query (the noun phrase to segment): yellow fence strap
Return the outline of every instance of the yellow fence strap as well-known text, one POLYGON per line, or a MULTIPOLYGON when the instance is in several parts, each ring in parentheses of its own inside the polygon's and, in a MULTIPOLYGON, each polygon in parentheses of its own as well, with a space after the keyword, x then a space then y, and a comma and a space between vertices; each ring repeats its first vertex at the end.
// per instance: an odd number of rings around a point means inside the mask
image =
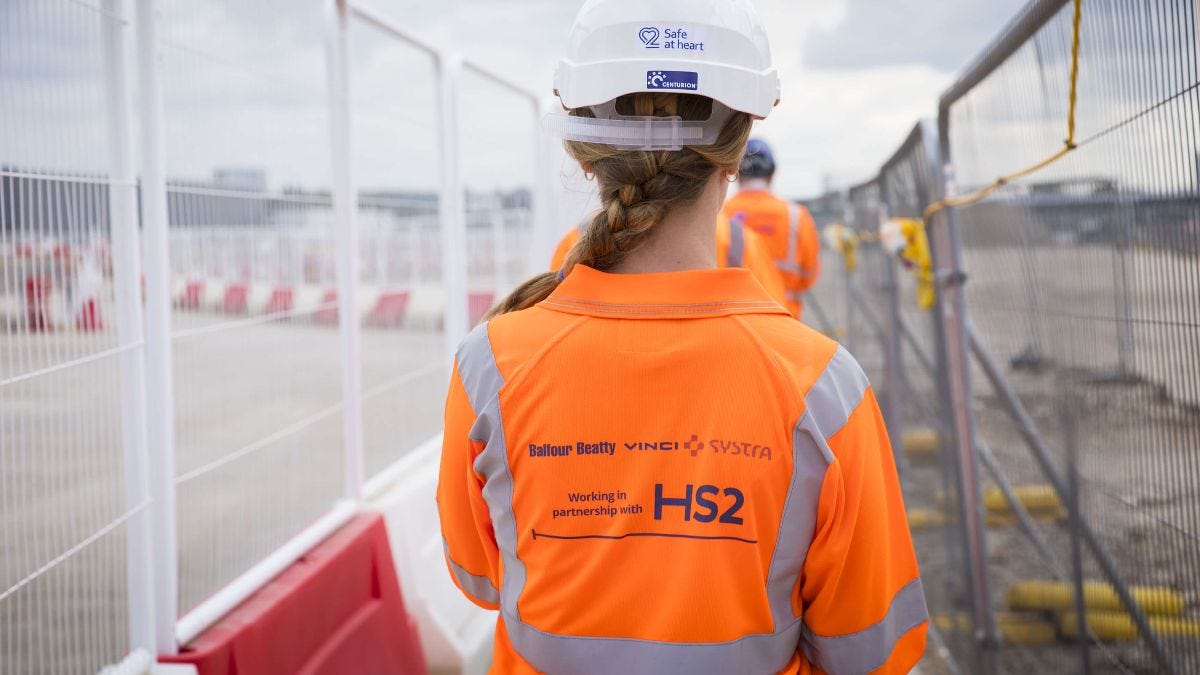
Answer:
POLYGON ((997 178, 994 182, 975 192, 965 195, 948 197, 929 206, 924 213, 924 220, 929 221, 934 215, 947 208, 973 205, 986 198, 1009 183, 1039 171, 1067 156, 1076 149, 1076 117, 1082 18, 1082 0, 1074 0, 1072 60, 1071 65, 1069 95, 1069 106, 1067 123, 1068 133, 1064 148, 1029 167, 997 178))

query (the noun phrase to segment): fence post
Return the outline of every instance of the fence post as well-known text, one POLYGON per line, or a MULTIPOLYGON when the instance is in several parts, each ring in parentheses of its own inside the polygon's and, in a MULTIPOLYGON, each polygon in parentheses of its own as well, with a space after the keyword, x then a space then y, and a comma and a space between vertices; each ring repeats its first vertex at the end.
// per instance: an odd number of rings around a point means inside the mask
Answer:
MULTIPOLYGON (((963 285, 965 281, 957 222, 953 209, 945 209, 938 214, 933 224, 934 244, 938 252, 938 278, 943 342, 949 402, 955 449, 960 516, 963 533, 974 629, 975 671, 990 675, 996 672, 997 644, 987 568, 987 549, 975 447, 975 423, 972 409, 967 339, 966 309, 963 285)), ((933 166, 943 166, 944 195, 955 194, 955 184, 950 157, 947 110, 942 110, 939 122, 939 143, 941 162, 933 166)))
POLYGON ((489 221, 493 250, 494 277, 492 281, 492 288, 494 296, 494 302, 499 302, 507 289, 507 270, 511 246, 507 236, 506 216, 501 194, 497 191, 490 200, 492 207, 489 221))
POLYGON ((126 521, 126 542, 127 625, 130 652, 155 650, 153 557, 146 434, 146 387, 143 343, 143 317, 140 284, 141 270, 137 207, 137 186, 133 158, 132 125, 132 105, 128 83, 129 65, 126 56, 126 28, 118 17, 130 17, 127 0, 104 0, 103 8, 109 15, 103 42, 110 166, 109 221, 117 317, 118 345, 124 349, 120 357, 120 377, 123 460, 126 511, 140 510, 126 521))
MULTIPOLYGON (((900 339, 899 274, 895 257, 892 253, 884 248, 881 241, 880 251, 884 264, 884 298, 887 305, 887 315, 880 324, 883 329, 884 377, 884 399, 883 403, 886 427, 891 441, 896 467, 902 476, 908 473, 903 446, 903 407, 901 402, 902 352, 900 339)), ((889 219, 889 211, 881 196, 881 204, 879 208, 879 228, 883 227, 889 219)))
POLYGON ((331 126, 334 223, 335 228, 337 291, 342 375, 343 413, 343 443, 344 497, 361 502, 363 481, 361 334, 358 291, 360 276, 359 234, 357 220, 357 197, 352 168, 351 103, 348 44, 348 11, 345 0, 330 0, 328 5, 327 36, 327 67, 331 126))
POLYGON ((534 122, 534 174, 531 237, 529 248, 529 257, 526 263, 528 277, 547 271, 552 252, 552 234, 550 222, 553 210, 551 203, 552 186, 551 177, 551 156, 549 142, 541 127, 542 119, 546 112, 543 100, 534 96, 532 103, 534 122))
POLYGON ((160 83, 160 61, 154 0, 137 0, 137 63, 139 84, 141 140, 141 201, 144 244, 143 259, 146 280, 145 365, 147 374, 145 391, 148 404, 146 425, 149 460, 153 556, 155 643, 157 654, 174 655, 178 648, 175 637, 175 626, 178 615, 178 579, 176 521, 174 399, 171 330, 171 283, 169 265, 169 220, 162 139, 163 110, 160 83))
POLYGON ((439 52, 437 60, 440 111, 440 129, 441 185, 439 203, 441 246, 441 263, 445 303, 444 335, 446 352, 452 356, 469 331, 468 278, 463 186, 460 163, 459 148, 458 91, 463 63, 459 56, 439 52))

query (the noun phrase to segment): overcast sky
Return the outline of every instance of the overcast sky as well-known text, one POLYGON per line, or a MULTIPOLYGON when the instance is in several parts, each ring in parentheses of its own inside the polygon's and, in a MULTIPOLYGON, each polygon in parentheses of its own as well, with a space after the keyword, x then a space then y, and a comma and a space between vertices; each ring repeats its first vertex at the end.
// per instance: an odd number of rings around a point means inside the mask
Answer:
MULTIPOLYGON (((798 196, 819 192, 827 176, 836 183, 853 182, 870 176, 905 136, 917 119, 934 115, 937 98, 966 63, 978 53, 1023 6, 1024 0, 758 0, 756 4, 769 30, 775 59, 784 81, 784 101, 759 132, 775 145, 781 165, 778 181, 780 190, 798 196)), ((566 33, 581 2, 574 0, 370 0, 370 5, 399 18, 434 42, 457 45, 465 54, 538 91, 550 93, 554 66, 564 50, 566 33)))
MULTIPOLYGON (((1024 0, 757 0, 784 83, 783 102, 758 133, 774 144, 781 165, 777 188, 791 196, 809 196, 820 191, 827 179, 840 186, 871 176, 919 118, 933 115, 938 95, 1019 9, 1024 0)), ((322 0, 161 0, 168 175, 175 179, 203 180, 217 167, 262 167, 273 190, 288 184, 320 189, 329 185, 329 155, 322 0)), ((0 76, 9 95, 0 100, 0 162, 65 170, 103 170, 106 156, 103 20, 84 0, 74 3, 11 3, 0 0, 0 76)), ((362 187, 433 189, 438 185, 437 115, 430 59, 357 23, 351 35, 357 179, 362 187)), ((429 43, 459 52, 523 86, 550 97, 553 71, 580 0, 360 0, 429 43)), ((531 176, 534 119, 521 100, 468 78, 462 96, 465 176, 473 189, 511 188, 531 176)))

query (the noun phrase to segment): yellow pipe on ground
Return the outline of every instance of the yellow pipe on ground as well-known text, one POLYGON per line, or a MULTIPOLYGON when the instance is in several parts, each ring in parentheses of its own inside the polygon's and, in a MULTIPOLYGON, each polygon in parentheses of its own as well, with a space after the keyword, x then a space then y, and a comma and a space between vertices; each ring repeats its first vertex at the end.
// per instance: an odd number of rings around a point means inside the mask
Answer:
MULTIPOLYGON (((1025 507, 1029 512, 1049 512, 1056 513, 1064 511, 1063 506, 1054 489, 1048 485, 1026 485, 1013 488, 1016 497, 1025 507)), ((991 487, 986 489, 983 496, 984 506, 989 512, 1000 513, 1010 512, 1010 506, 1002 491, 996 487, 991 487)))
POLYGON ((946 524, 946 517, 944 513, 938 510, 919 508, 913 508, 908 510, 908 522, 911 531, 918 531, 932 529, 946 524))
POLYGON ((939 449, 939 439, 937 433, 931 429, 915 429, 904 432, 902 441, 906 455, 910 461, 936 459, 939 449))
MULTIPOLYGON (((1086 611, 1087 626, 1100 640, 1111 641, 1127 641, 1139 639, 1137 627, 1129 614, 1123 611, 1086 611)), ((1200 638, 1200 622, 1180 618, 1151 615, 1147 618, 1152 631, 1159 635, 1177 637, 1200 638)), ((1066 611, 1059 614, 1059 629, 1064 637, 1075 638, 1079 635, 1077 614, 1073 611, 1066 611)))
MULTIPOLYGON (((1053 644, 1056 640, 1056 629, 1054 623, 1036 614, 999 612, 994 615, 997 631, 1005 644, 1029 646, 1039 646, 1053 644)), ((944 633, 970 634, 972 623, 970 616, 965 613, 933 615, 933 621, 935 626, 944 633)))
MULTIPOLYGON (((1074 607, 1074 584, 1055 581, 1022 581, 1010 587, 1007 594, 1007 606, 1014 610, 1066 611, 1074 607)), ((1135 601, 1148 614, 1164 616, 1179 616, 1183 611, 1185 603, 1181 594, 1167 587, 1135 587, 1129 589, 1135 601)), ((1089 611, 1110 611, 1123 612, 1124 608, 1114 588, 1106 583, 1092 581, 1084 583, 1084 604, 1089 611)))

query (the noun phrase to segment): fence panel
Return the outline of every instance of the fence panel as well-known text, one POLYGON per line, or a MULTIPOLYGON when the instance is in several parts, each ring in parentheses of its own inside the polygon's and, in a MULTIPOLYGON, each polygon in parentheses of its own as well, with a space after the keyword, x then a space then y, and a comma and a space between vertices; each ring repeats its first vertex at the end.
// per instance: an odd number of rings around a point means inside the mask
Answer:
POLYGON ((330 128, 324 45, 327 17, 320 3, 242 3, 166 0, 158 4, 164 121, 164 153, 170 228, 174 243, 186 242, 200 254, 198 278, 176 270, 172 324, 180 612, 186 614, 329 510, 342 493, 342 407, 338 312, 343 310, 331 290, 332 225, 330 128))
MULTIPOLYGON (((1200 472, 1200 392, 1195 375, 1200 368, 1200 199, 1198 188, 1200 120, 1196 5, 1181 0, 1145 3, 1093 0, 1083 5, 1077 150, 1045 170, 1010 184, 982 203, 958 210, 968 275, 967 300, 983 347, 1010 370, 1005 375, 1038 426, 1058 468, 1069 469, 1063 418, 1077 424, 1081 508, 1128 584, 1159 587, 1187 598, 1180 621, 1200 619, 1193 601, 1200 584, 1200 505, 1195 498, 1200 472)), ((950 150, 963 190, 981 186, 1015 167, 1025 166, 1061 147, 1067 114, 1072 38, 1072 10, 1063 3, 1035 3, 1060 8, 1026 34, 1013 36, 1021 45, 947 100, 950 150)), ((980 389, 980 433, 994 448, 1001 467, 1018 482, 1043 482, 1008 420, 984 384, 980 389)), ((1180 625, 1153 621, 1177 672, 1200 670, 1200 650, 1180 625)), ((1114 646, 1096 656, 1097 668, 1155 668, 1153 657, 1143 641, 1114 646)), ((1018 580, 1045 573, 1030 567, 1022 555, 993 561, 997 595, 1018 580)), ((1055 537, 1059 527, 1045 524, 1057 560, 1068 563, 1070 537, 1055 537)), ((1090 556, 1083 567, 1086 578, 1104 579, 1099 564, 1090 556)), ((1013 672, 1035 660, 1013 656, 1013 672)))
POLYGON ((44 674, 91 671, 120 657, 134 641, 144 645, 149 636, 129 604, 144 596, 126 574, 139 564, 126 553, 145 532, 146 495, 126 491, 125 471, 145 468, 127 464, 126 448, 137 446, 136 431, 121 426, 142 357, 139 324, 119 325, 130 305, 119 306, 116 286, 137 279, 135 189, 129 172, 129 100, 124 78, 124 45, 132 40, 129 18, 118 2, 52 0, 0 4, 0 187, 0 669, 6 672, 44 674))
POLYGON ((439 189, 443 162, 439 140, 439 85, 436 56, 352 14, 350 23, 353 153, 353 167, 358 188, 358 220, 361 242, 363 353, 363 436, 366 476, 373 476, 440 431, 442 398, 449 373, 444 347, 443 309, 446 299, 441 261, 439 189))
POLYGON ((526 91, 498 79, 468 62, 462 77, 459 124, 462 131, 462 154, 468 230, 468 282, 472 305, 471 317, 474 322, 526 277, 531 262, 528 258, 533 224, 534 180, 538 169, 536 151, 540 136, 538 99, 526 91))

